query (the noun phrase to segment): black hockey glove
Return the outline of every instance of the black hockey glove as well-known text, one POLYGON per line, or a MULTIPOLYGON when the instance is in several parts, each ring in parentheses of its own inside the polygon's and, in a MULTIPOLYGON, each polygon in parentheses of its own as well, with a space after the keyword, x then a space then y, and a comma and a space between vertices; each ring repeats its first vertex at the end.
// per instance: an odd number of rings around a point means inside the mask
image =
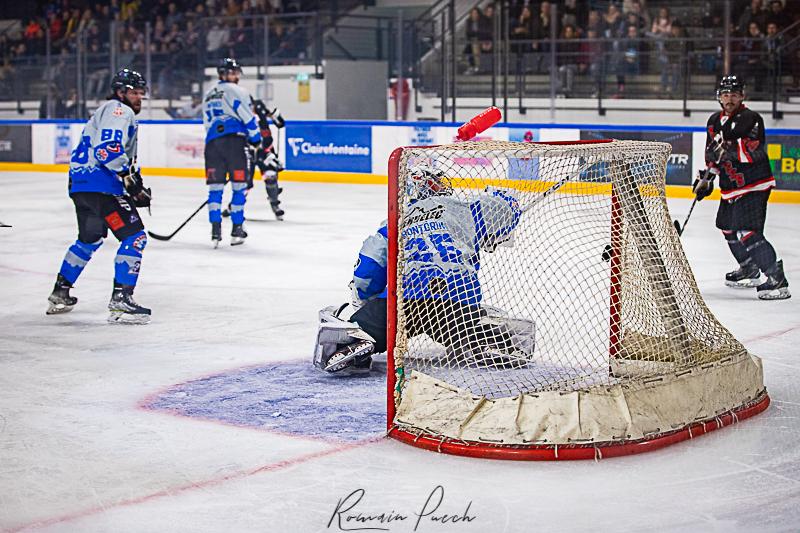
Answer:
POLYGON ((698 177, 694 182, 692 191, 696 196, 696 200, 700 201, 711 194, 714 189, 714 182, 715 174, 705 169, 698 171, 698 177))
POLYGON ((136 207, 150 207, 152 198, 151 189, 144 187, 143 180, 138 169, 131 168, 127 173, 121 173, 124 187, 127 193, 131 198, 136 207))
POLYGON ((280 112, 278 108, 275 108, 269 113, 271 117, 273 122, 278 129, 285 127, 285 121, 280 112))

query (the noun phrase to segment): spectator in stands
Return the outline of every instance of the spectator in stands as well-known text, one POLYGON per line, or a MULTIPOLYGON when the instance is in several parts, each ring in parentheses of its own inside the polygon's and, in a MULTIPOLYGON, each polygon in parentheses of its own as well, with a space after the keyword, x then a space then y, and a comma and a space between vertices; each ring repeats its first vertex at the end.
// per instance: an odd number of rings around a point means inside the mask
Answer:
POLYGON ((627 27, 624 22, 622 14, 617 4, 612 2, 608 4, 607 12, 603 16, 606 28, 605 29, 605 37, 610 38, 617 38, 622 36, 625 34, 627 27))
POLYGON ((764 38, 759 26, 754 20, 749 24, 747 37, 741 42, 736 71, 741 73, 743 78, 748 85, 752 82, 755 93, 759 93, 763 87, 763 79, 766 73, 765 63, 766 59, 765 55, 764 38))
POLYGON ((169 2, 168 7, 167 14, 165 18, 165 25, 169 27, 176 24, 179 25, 183 24, 184 20, 184 16, 183 13, 179 12, 177 6, 176 2, 169 2))
POLYGON ((606 54, 605 41, 600 36, 596 28, 589 28, 586 33, 586 40, 582 43, 581 48, 583 53, 581 62, 579 62, 579 73, 588 72, 592 81, 593 87, 592 98, 598 95, 605 72, 606 54))
POLYGON ((645 8, 644 10, 643 2, 639 0, 626 0, 623 5, 623 13, 628 20, 630 20, 630 14, 635 14, 638 20, 636 24, 638 28, 649 28, 651 24, 651 19, 649 14, 645 8))
POLYGON ((484 28, 483 15, 481 11, 478 7, 473 7, 466 22, 466 35, 467 43, 463 53, 467 56, 468 62, 467 74, 477 73, 480 69, 481 49, 481 43, 484 38, 483 32, 484 28))
POLYGON ((540 5, 540 10, 538 16, 533 16, 530 36, 529 38, 535 40, 532 44, 531 49, 533 52, 533 68, 534 72, 541 72, 545 70, 544 66, 549 64, 547 56, 550 50, 550 45, 549 41, 553 30, 558 36, 558 25, 557 21, 552 20, 551 5, 550 1, 543 1, 540 5))
MULTIPOLYGON (((786 24, 787 20, 786 21, 787 14, 785 13, 784 6, 781 0, 772 0, 769 5, 769 10, 766 17, 766 23, 774 22, 779 28, 786 24)), ((762 29, 766 25, 761 25, 762 29)))
POLYGON ((532 39, 533 29, 533 16, 531 10, 528 6, 523 6, 511 29, 510 38, 512 42, 511 47, 512 52, 516 54, 518 65, 521 65, 523 55, 532 49, 529 41, 532 39))
POLYGON ((250 36, 251 30, 245 26, 246 19, 240 17, 236 19, 235 26, 231 33, 230 40, 228 44, 229 52, 227 56, 241 59, 242 58, 249 57, 252 53, 250 45, 250 36))
POLYGON ((481 33, 481 53, 491 53, 493 48, 495 6, 492 2, 484 8, 482 20, 481 33))
POLYGON ((598 37, 605 37, 606 33, 607 26, 604 20, 599 11, 595 10, 591 10, 588 15, 588 18, 586 28, 587 32, 591 30, 595 31, 598 37))
POLYGON ((777 22, 770 20, 767 24, 767 29, 765 37, 765 53, 771 81, 774 75, 776 75, 782 63, 783 58, 781 57, 782 53, 783 38, 779 33, 779 26, 777 22))
POLYGON ((760 27, 765 27, 766 21, 767 13, 762 6, 762 0, 751 0, 749 7, 745 8, 745 9, 739 18, 736 30, 740 35, 746 36, 751 22, 755 22, 760 27))
POLYGON ((558 44, 557 62, 558 66, 558 91, 566 97, 571 97, 573 89, 575 73, 577 72, 580 52, 580 45, 575 27, 569 24, 564 26, 560 38, 563 41, 558 44))
POLYGON ((658 11, 658 16, 653 21, 650 32, 650 37, 658 39, 668 38, 671 33, 671 28, 673 20, 667 7, 661 7, 658 11))
POLYGON ((640 71, 640 66, 643 44, 641 40, 641 34, 636 26, 632 25, 627 27, 625 38, 618 41, 617 68, 617 77, 618 91, 615 97, 618 98, 622 97, 625 91, 626 76, 631 75, 638 75, 640 71))
POLYGON ((681 75, 686 55, 686 33, 683 27, 678 21, 674 21, 671 26, 671 31, 670 38, 664 42, 663 55, 664 60, 661 63, 661 86, 670 94, 674 94, 678 92, 681 75))
POLYGON ((229 36, 229 31, 227 27, 215 18, 211 27, 206 36, 206 47, 209 57, 214 58, 220 58, 224 56, 225 52, 224 45, 228 42, 229 36))

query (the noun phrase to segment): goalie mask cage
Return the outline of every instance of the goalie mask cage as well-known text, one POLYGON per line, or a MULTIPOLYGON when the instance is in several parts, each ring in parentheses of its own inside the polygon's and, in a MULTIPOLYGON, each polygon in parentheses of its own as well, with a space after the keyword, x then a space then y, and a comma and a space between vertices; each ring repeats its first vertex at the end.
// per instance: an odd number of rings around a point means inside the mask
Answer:
MULTIPOLYGON (((667 209, 664 178, 670 146, 662 142, 614 141, 548 143, 469 142, 443 146, 397 148, 389 160, 389 234, 387 328, 388 435, 418 447, 466 456, 511 459, 576 459, 609 457, 651 450, 702 434, 763 411, 769 405, 759 358, 749 353, 716 319, 702 299, 667 209), (406 217, 416 199, 409 170, 423 164, 442 171, 448 182, 447 197, 472 207, 494 189, 517 198, 519 217, 511 239, 491 252, 479 249, 476 259, 481 297, 481 323, 460 320, 444 300, 430 300, 423 317, 419 305, 407 305, 424 276, 414 275, 409 256, 426 243, 405 236, 404 229, 420 222, 418 217, 406 217), (526 349, 498 354, 496 347, 481 346, 467 355, 436 341, 426 333, 407 334, 411 323, 460 328, 462 332, 491 323, 510 331, 522 323, 526 349), (474 351, 487 351, 477 365, 474 351)), ((477 224, 474 217, 464 217, 464 227, 477 224)), ((434 268, 448 270, 445 256, 434 268)), ((435 258, 437 243, 427 242, 435 258)), ((449 232, 465 232, 469 229, 449 227, 449 232)))

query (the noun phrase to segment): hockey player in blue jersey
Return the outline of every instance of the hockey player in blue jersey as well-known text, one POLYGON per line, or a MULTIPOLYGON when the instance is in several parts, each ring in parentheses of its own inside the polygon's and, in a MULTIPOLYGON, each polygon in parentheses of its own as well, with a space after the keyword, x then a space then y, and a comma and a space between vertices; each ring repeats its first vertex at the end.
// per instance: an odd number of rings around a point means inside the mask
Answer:
POLYGON ((238 85, 241 73, 241 66, 235 59, 224 58, 218 67, 219 81, 205 95, 203 102, 203 120, 206 131, 205 161, 206 181, 209 188, 208 200, 209 218, 212 228, 212 240, 216 248, 221 240, 222 200, 225 185, 229 180, 232 184, 231 219, 233 225, 231 233, 231 245, 241 245, 247 236, 243 226, 246 195, 252 169, 252 151, 261 144, 261 135, 253 112, 250 107, 251 98, 246 89, 238 85))
POLYGON ((112 295, 108 306, 110 323, 148 323, 152 311, 137 304, 133 298, 147 237, 137 207, 149 207, 151 198, 150 189, 144 187, 140 173, 136 167, 138 124, 136 118, 147 90, 146 80, 136 71, 123 69, 113 77, 109 99, 97 109, 82 131, 80 141, 72 153, 69 174, 69 194, 75 206, 78 224, 78 238, 68 250, 62 264, 53 290, 48 299, 47 315, 69 312, 78 301, 69 292, 95 251, 101 246, 110 229, 120 243, 115 260, 115 271, 112 295))
MULTIPOLYGON (((522 213, 516 198, 510 193, 502 190, 486 190, 470 202, 452 197, 452 189, 443 173, 423 164, 409 169, 409 195, 412 199, 404 217, 403 229, 405 242, 402 291, 407 333, 411 337, 424 333, 445 347, 449 356, 472 365, 499 368, 513 368, 525 365, 533 348, 533 324, 490 315, 482 304, 482 293, 478 276, 481 251, 492 252, 501 244, 510 239, 522 213), (434 316, 449 316, 447 321, 434 320, 434 316)), ((328 372, 349 374, 369 371, 373 355, 386 349, 388 232, 385 222, 377 233, 364 241, 355 266, 352 284, 354 314, 345 322, 339 315, 343 309, 327 308, 320 312, 320 327, 314 360, 315 367, 328 372)))

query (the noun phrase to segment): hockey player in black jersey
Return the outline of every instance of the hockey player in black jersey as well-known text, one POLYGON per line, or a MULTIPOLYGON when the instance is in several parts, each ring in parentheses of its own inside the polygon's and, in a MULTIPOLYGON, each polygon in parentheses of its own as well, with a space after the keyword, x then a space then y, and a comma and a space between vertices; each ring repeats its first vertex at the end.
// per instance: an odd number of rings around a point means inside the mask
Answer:
POLYGON ((743 83, 735 76, 725 76, 719 84, 716 96, 723 110, 710 116, 707 123, 707 136, 705 150, 706 169, 700 171, 700 177, 695 181, 693 189, 698 201, 712 194, 715 176, 719 176, 721 196, 715 224, 722 232, 733 255, 740 267, 726 275, 726 285, 736 288, 757 288, 758 298, 766 300, 790 298, 782 260, 777 260, 776 251, 763 235, 768 198, 775 184, 767 154, 763 119, 758 113, 747 108, 743 103, 745 96, 743 83), (765 274, 766 280, 761 282, 761 273, 765 274))

